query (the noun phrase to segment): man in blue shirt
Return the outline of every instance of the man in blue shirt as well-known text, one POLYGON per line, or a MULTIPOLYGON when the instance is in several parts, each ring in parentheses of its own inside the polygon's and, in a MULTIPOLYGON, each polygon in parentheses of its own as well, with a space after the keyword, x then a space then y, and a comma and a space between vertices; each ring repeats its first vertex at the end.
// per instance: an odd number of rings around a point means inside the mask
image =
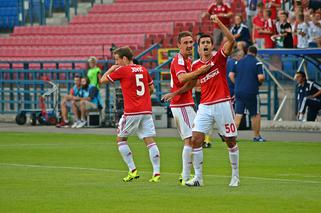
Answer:
POLYGON ((234 69, 235 63, 239 60, 244 57, 244 51, 242 50, 238 50, 234 52, 233 52, 231 56, 228 57, 226 67, 226 75, 229 89, 230 93, 230 96, 234 98, 234 84, 229 77, 229 73, 234 69))
POLYGON ((234 19, 234 25, 230 30, 236 40, 238 49, 245 49, 249 47, 252 44, 250 32, 248 28, 245 24, 242 23, 242 16, 238 15, 236 15, 234 19))
POLYGON ((298 84, 297 86, 297 90, 298 112, 298 120, 303 120, 303 116, 306 110, 306 107, 308 107, 307 117, 307 121, 315 121, 319 110, 321 109, 321 85, 315 82, 309 81, 306 79, 306 75, 304 72, 298 71, 300 72, 297 72, 295 77, 298 84))
POLYGON ((81 84, 82 86, 80 92, 81 96, 75 100, 74 104, 73 105, 73 111, 75 115, 76 120, 72 126, 72 128, 81 128, 85 126, 87 122, 86 121, 86 117, 89 110, 97 110, 102 109, 103 104, 99 91, 97 87, 89 84, 89 80, 86 76, 81 79, 81 84))
POLYGON ((229 76, 231 80, 235 85, 234 91, 235 93, 235 108, 236 116, 235 121, 238 128, 241 121, 245 108, 249 111, 252 121, 252 123, 254 134, 253 142, 263 142, 266 140, 260 136, 260 123, 261 121, 259 105, 259 99, 258 95, 259 87, 264 81, 264 79, 262 63, 256 59, 257 49, 255 46, 250 46, 248 50, 248 54, 237 62, 236 63, 233 70, 230 72, 229 76))

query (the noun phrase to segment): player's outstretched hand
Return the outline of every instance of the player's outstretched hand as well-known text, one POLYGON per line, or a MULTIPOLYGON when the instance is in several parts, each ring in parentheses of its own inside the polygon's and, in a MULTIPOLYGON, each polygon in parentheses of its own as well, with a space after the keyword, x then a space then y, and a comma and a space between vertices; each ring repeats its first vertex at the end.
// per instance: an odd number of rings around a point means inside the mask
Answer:
POLYGON ((164 102, 170 101, 173 97, 174 97, 176 96, 172 93, 167 93, 169 94, 165 94, 162 98, 161 101, 164 102))
POLYGON ((217 23, 218 21, 219 20, 217 15, 212 15, 211 14, 210 19, 213 23, 217 23))

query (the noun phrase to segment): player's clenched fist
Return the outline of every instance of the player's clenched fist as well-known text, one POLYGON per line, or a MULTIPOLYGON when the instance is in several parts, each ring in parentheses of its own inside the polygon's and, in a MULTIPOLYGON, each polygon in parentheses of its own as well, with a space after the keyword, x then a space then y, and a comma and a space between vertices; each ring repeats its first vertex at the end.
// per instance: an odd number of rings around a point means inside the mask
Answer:
POLYGON ((211 21, 215 23, 219 22, 217 21, 219 20, 217 15, 211 15, 210 18, 211 21))

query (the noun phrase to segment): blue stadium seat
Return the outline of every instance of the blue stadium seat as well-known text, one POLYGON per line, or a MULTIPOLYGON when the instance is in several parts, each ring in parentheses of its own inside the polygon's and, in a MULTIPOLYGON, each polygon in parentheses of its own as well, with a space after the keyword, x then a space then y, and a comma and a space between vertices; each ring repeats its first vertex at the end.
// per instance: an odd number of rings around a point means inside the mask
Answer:
POLYGON ((18 20, 19 14, 19 9, 20 11, 19 5, 19 1, 17 0, 0 0, 0 29, 11 29, 15 26, 19 25, 19 18, 18 20))

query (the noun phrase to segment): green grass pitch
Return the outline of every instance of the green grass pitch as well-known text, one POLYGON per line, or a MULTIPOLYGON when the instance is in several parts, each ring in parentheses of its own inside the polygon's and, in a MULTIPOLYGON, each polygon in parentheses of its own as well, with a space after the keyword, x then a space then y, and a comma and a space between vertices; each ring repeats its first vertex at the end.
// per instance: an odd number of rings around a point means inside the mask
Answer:
POLYGON ((118 152, 114 136, 29 133, 0 133, 0 212, 34 213, 59 212, 77 213, 86 212, 215 212, 269 212, 273 213, 278 212, 320 212, 321 206, 321 143, 300 143, 278 142, 256 143, 245 141, 239 141, 240 153, 240 165, 241 185, 237 188, 228 187, 230 176, 230 167, 226 145, 220 142, 214 143, 212 148, 204 150, 204 177, 205 187, 191 188, 177 185, 177 181, 181 170, 181 156, 182 142, 177 138, 156 138, 161 152, 161 183, 149 183, 148 180, 151 176, 151 166, 149 161, 148 152, 143 143, 136 138, 130 138, 129 142, 141 178, 130 183, 122 183, 122 179, 127 173, 127 169, 118 152))

